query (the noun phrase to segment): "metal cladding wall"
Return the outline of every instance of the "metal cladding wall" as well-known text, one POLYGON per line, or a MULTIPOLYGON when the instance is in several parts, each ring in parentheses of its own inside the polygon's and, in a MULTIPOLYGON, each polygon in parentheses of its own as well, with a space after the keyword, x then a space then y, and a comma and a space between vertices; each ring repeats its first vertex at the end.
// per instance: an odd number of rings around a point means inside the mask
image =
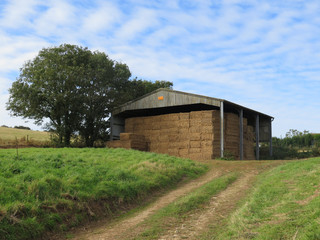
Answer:
MULTIPOLYGON (((153 152, 160 153, 197 160, 214 159, 220 157, 220 110, 210 110, 208 111, 193 111, 189 113, 180 113, 166 114, 155 116, 127 118, 125 121, 125 134, 120 135, 120 141, 114 141, 109 143, 109 147, 117 147, 132 148, 139 147, 142 151, 144 146, 141 143, 141 139, 145 139, 145 150, 153 152), (132 141, 128 143, 128 134, 132 134, 132 141)), ((226 113, 224 120, 226 130, 224 134, 225 148, 226 153, 233 156, 235 159, 239 159, 239 118, 236 114, 230 113, 226 113)), ((254 152, 254 138, 253 127, 247 125, 247 121, 245 118, 243 122, 244 136, 244 155, 245 159, 255 159, 254 152)))

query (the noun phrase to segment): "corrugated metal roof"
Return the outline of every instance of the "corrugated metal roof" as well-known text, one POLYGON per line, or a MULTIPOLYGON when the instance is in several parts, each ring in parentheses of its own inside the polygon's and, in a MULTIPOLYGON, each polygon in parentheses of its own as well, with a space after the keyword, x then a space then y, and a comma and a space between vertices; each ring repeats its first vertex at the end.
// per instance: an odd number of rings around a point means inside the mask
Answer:
POLYGON ((116 115, 126 111, 131 111, 135 110, 148 109, 158 108, 179 106, 195 104, 202 104, 214 106, 220 108, 221 101, 237 109, 242 109, 253 113, 257 113, 261 115, 269 118, 273 118, 273 117, 263 113, 247 108, 229 101, 222 99, 215 98, 206 96, 183 92, 169 89, 160 88, 159 89, 127 103, 123 104, 113 111, 113 115, 116 115))

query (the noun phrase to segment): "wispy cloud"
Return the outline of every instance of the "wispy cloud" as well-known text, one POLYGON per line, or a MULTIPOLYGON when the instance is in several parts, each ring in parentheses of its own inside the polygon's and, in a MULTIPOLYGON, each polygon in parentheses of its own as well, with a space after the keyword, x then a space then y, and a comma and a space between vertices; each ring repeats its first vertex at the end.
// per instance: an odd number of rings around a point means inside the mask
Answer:
POLYGON ((162 79, 173 81, 176 89, 227 99, 275 116, 274 133, 279 136, 291 128, 320 132, 319 122, 320 118, 318 98, 320 90, 320 2, 315 0, 305 1, 259 1, 255 0, 189 1, 168 0, 164 1, 131 0, 125 1, 107 0, 84 1, 50 0, 46 1, 36 0, 25 1, 21 0, 13 0, 0 2, 0 82, 3 87, 0 99, 1 124, 9 124, 12 120, 4 109, 8 96, 7 89, 19 74, 18 70, 26 60, 32 59, 41 48, 66 43, 71 43, 86 46, 93 50, 105 51, 111 58, 127 63, 135 76, 151 80, 162 79))

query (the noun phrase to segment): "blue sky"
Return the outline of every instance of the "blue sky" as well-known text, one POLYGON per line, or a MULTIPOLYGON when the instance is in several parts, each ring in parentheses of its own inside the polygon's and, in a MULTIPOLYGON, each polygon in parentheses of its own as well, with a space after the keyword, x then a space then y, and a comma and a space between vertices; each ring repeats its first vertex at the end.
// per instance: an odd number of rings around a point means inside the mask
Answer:
POLYGON ((19 74, 19 70, 25 61, 33 59, 43 47, 57 46, 63 43, 77 44, 95 50, 106 52, 110 58, 128 64, 133 76, 149 80, 166 80, 174 82, 174 89, 228 100, 276 117, 273 123, 273 135, 282 137, 290 129, 307 130, 320 133, 320 1, 316 0, 301 1, 295 0, 285 1, 259 0, 218 0, 214 1, 142 0, 113 1, 101 0, 86 1, 50 0, 0 0, 0 125, 23 125, 38 129, 30 120, 26 123, 24 119, 11 117, 5 109, 5 104, 9 98, 8 89, 19 74))

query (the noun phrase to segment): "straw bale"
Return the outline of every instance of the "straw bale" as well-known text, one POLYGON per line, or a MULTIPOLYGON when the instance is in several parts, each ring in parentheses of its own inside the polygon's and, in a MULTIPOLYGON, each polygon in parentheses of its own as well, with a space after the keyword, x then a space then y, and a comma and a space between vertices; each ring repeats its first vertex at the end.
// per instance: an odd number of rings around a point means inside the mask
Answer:
POLYGON ((202 115, 201 117, 201 111, 191 111, 190 114, 190 120, 193 119, 201 119, 202 115))
POLYGON ((209 110, 205 111, 201 111, 201 118, 204 119, 212 119, 213 115, 213 112, 215 111, 209 110))
POLYGON ((168 149, 166 148, 158 148, 156 152, 159 153, 164 154, 168 154, 168 149))
POLYGON ((203 152, 210 153, 211 152, 212 154, 213 150, 213 146, 211 145, 201 145, 201 151, 203 152))
POLYGON ((168 140, 167 142, 161 142, 160 140, 159 144, 159 148, 164 148, 168 149, 169 144, 168 140))
POLYGON ((213 141, 211 140, 202 140, 200 143, 200 145, 202 148, 207 147, 211 147, 212 150, 213 146, 213 141))
POLYGON ((171 148, 169 149, 168 150, 168 154, 170 155, 179 156, 179 149, 175 148, 171 148))
POLYGON ((159 141, 162 142, 169 142, 169 136, 166 134, 160 134, 159 137, 159 141))
POLYGON ((193 160, 201 160, 202 158, 202 154, 200 153, 189 153, 188 157, 193 160))
POLYGON ((180 128, 179 127, 178 132, 181 137, 182 135, 186 137, 188 137, 189 132, 189 128, 180 128))
POLYGON ((189 128, 190 127, 189 120, 187 120, 183 119, 179 121, 179 128, 189 128))
POLYGON ((122 146, 121 141, 119 140, 114 140, 112 141, 108 141, 107 143, 107 147, 112 148, 121 148, 122 146))
POLYGON ((153 136, 155 131, 151 129, 146 129, 144 132, 144 136, 146 137, 150 137, 152 134, 153 136))
POLYGON ((191 140, 190 143, 190 148, 200 148, 201 146, 201 141, 195 141, 191 140))
POLYGON ((234 131, 236 130, 233 131, 229 129, 230 130, 226 130, 225 132, 225 136, 228 136, 226 137, 230 136, 234 136, 239 137, 240 135, 239 131, 234 131))
POLYGON ((180 142, 178 141, 172 141, 174 142, 170 142, 169 147, 170 148, 179 148, 180 146, 180 142))
POLYGON ((144 129, 147 130, 152 130, 153 126, 154 123, 144 123, 144 129))
POLYGON ((201 158, 204 160, 209 160, 214 159, 214 157, 212 153, 201 153, 201 158))
POLYGON ((180 148, 190 148, 190 141, 188 140, 183 140, 178 142, 177 141, 177 146, 180 148))
POLYGON ((169 128, 167 129, 163 129, 161 130, 161 134, 168 134, 166 135, 175 134, 179 134, 179 128, 169 128))
POLYGON ((226 137, 226 141, 229 142, 234 142, 239 143, 240 141, 240 136, 238 135, 239 136, 229 135, 227 136, 226 137))
POLYGON ((200 126, 194 126, 189 128, 189 132, 192 133, 200 133, 200 127, 202 126, 198 125, 200 126))
POLYGON ((180 117, 179 113, 172 113, 174 114, 169 114, 163 115, 163 116, 162 120, 171 121, 179 121, 180 117))
POLYGON ((138 123, 140 124, 135 124, 134 127, 134 131, 140 131, 145 129, 145 128, 144 124, 138 123))
POLYGON ((229 119, 234 119, 232 120, 237 119, 239 118, 237 114, 233 113, 225 113, 226 118, 229 119))
POLYGON ((201 125, 204 126, 212 126, 214 121, 213 120, 212 118, 202 118, 201 121, 201 125))
POLYGON ((120 140, 121 142, 122 148, 131 149, 131 140, 120 140))
POLYGON ((201 132, 204 133, 213 133, 213 127, 211 126, 201 126, 201 132))
POLYGON ((220 120, 220 111, 218 110, 213 110, 212 113, 212 117, 217 119, 218 117, 220 120))
POLYGON ((170 144, 171 143, 176 142, 180 140, 180 138, 179 134, 170 134, 168 135, 169 139, 170 144))
POLYGON ((201 138, 201 133, 199 132, 195 132, 197 133, 189 133, 189 139, 192 140, 199 140, 200 142, 201 138))
POLYGON ((160 130, 161 129, 160 122, 154 122, 152 125, 152 130, 160 130))
POLYGON ((190 113, 188 112, 186 113, 179 113, 179 119, 182 120, 189 120, 190 116, 190 113))
POLYGON ((195 119, 190 119, 189 123, 190 125, 190 127, 197 126, 201 126, 201 118, 196 118, 198 119, 193 118, 195 119))
POLYGON ((180 156, 187 156, 189 153, 189 149, 187 148, 179 148, 178 150, 180 151, 178 151, 180 156))
POLYGON ((120 140, 139 140, 144 142, 145 140, 145 139, 144 135, 140 135, 132 133, 120 133, 120 140))
POLYGON ((201 138, 202 142, 204 140, 211 140, 211 145, 214 138, 214 135, 212 133, 202 132, 201 133, 201 138))
POLYGON ((159 145, 157 144, 150 143, 150 144, 149 148, 151 152, 157 152, 158 148, 159 150, 159 145))
POLYGON ((125 124, 125 132, 133 132, 134 130, 134 125, 132 124, 125 124))
POLYGON ((166 129, 171 128, 172 124, 171 121, 164 120, 160 122, 160 129, 166 129))
POLYGON ((189 130, 187 129, 179 129, 179 133, 181 141, 183 139, 189 139, 189 130))

